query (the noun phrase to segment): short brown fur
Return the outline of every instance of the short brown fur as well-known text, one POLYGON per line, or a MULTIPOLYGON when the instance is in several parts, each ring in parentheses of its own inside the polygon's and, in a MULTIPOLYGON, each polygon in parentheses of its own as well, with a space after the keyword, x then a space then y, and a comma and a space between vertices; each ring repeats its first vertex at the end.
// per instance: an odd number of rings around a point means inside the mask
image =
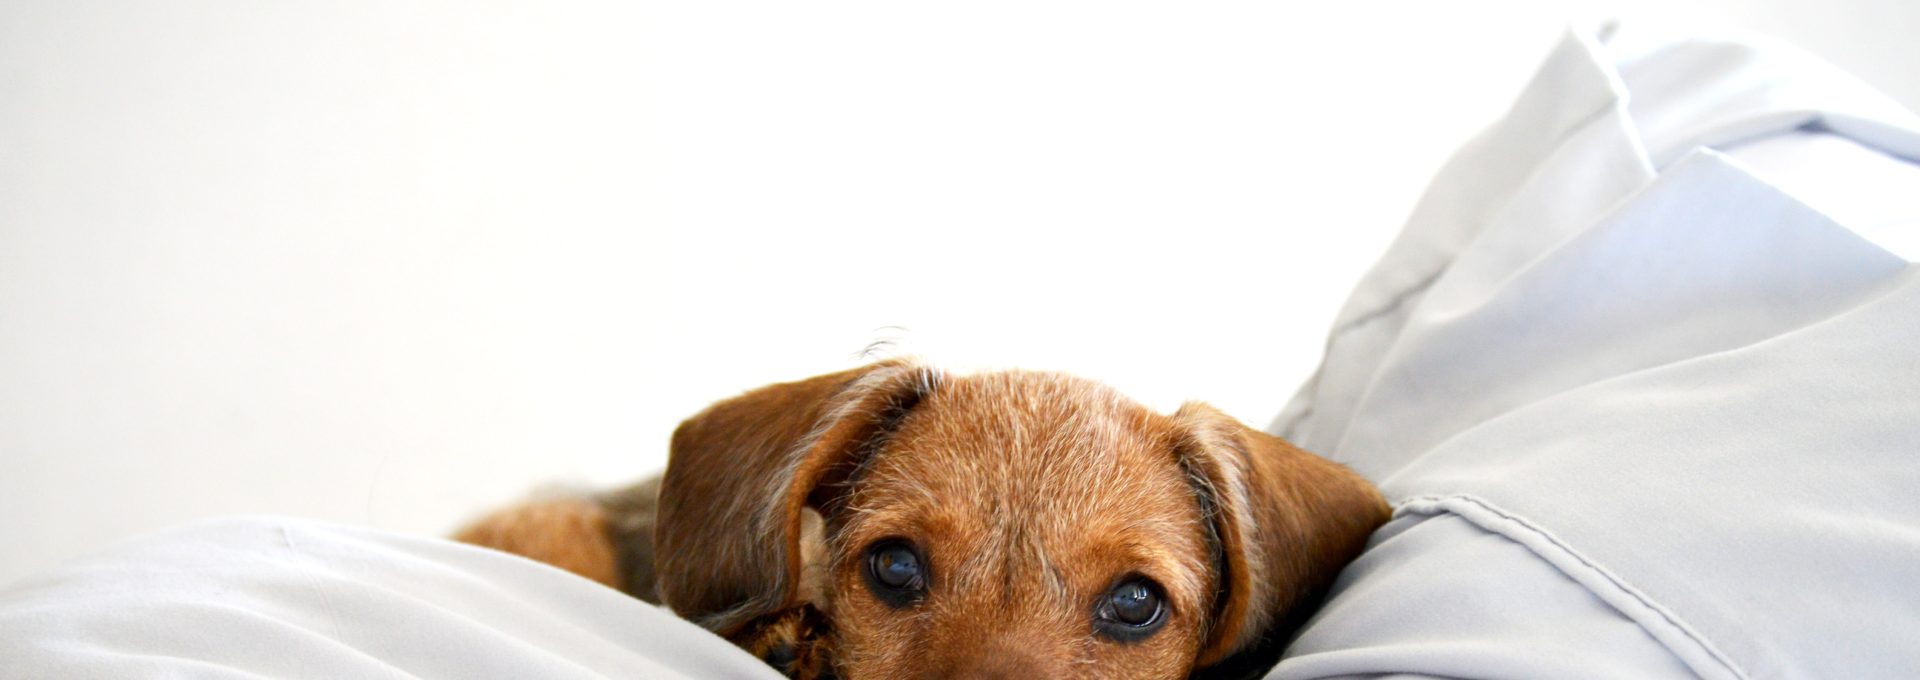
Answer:
MULTIPOLYGON (((1156 414, 1096 383, 1056 374, 1011 371, 956 378, 904 361, 889 361, 798 382, 772 385, 714 405, 677 429, 650 540, 629 533, 579 537, 584 520, 555 521, 556 540, 621 545, 581 549, 594 558, 513 548, 549 542, 496 537, 528 530, 539 514, 500 514, 461 534, 595 577, 617 572, 612 584, 644 597, 657 594, 679 614, 731 639, 795 677, 1186 677, 1197 669, 1258 669, 1388 513, 1377 491, 1354 473, 1194 402, 1169 415, 1156 414), (1092 620, 1101 597, 1123 578, 1150 578, 1164 593, 1165 624, 1141 640, 1121 641, 1099 634, 1092 620), (875 596, 865 571, 871 545, 906 539, 924 553, 926 593, 908 607, 890 605, 875 596), (650 572, 621 564, 620 554, 649 556, 650 572)), ((648 509, 630 493, 593 500, 610 509, 602 525, 633 525, 648 509)))
POLYGON ((607 515, 601 505, 588 499, 557 499, 528 503, 504 509, 479 519, 453 534, 456 540, 520 555, 556 566, 609 586, 618 587, 624 582, 618 570, 617 551, 609 527, 607 515))

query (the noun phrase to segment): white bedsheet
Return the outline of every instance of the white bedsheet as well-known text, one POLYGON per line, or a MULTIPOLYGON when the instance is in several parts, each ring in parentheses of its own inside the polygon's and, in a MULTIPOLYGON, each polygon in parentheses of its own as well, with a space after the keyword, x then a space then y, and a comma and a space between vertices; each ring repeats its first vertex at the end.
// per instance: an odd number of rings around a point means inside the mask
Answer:
POLYGON ((666 611, 563 571, 510 555, 445 541, 283 518, 259 517, 206 522, 147 537, 16 584, 0 594, 0 679, 17 680, 104 678, 497 678, 502 680, 617 678, 779 678, 770 668, 724 641, 666 611))

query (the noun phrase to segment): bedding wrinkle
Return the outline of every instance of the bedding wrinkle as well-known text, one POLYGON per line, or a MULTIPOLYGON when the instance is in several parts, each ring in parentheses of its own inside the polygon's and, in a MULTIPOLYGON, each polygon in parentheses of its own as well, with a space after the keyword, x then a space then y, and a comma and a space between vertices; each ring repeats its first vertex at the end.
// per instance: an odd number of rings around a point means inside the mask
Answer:
MULTIPOLYGON (((341 619, 327 587, 321 584, 317 576, 303 570, 306 577, 306 583, 317 599, 322 603, 331 632, 331 639, 341 641, 350 640, 344 634, 340 624, 341 619)), ((325 567, 324 561, 317 556, 308 554, 302 551, 292 535, 292 530, 285 522, 278 522, 277 527, 284 547, 297 563, 316 563, 321 569, 325 567)))

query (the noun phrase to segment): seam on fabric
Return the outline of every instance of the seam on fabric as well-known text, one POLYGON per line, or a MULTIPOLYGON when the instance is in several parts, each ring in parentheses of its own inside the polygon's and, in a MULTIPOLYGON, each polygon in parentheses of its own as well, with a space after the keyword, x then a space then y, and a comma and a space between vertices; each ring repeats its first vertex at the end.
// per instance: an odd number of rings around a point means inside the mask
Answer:
POLYGON ((1675 613, 1630 584, 1623 578, 1588 558, 1555 535, 1523 517, 1503 509, 1484 499, 1470 494, 1412 496, 1395 500, 1393 514, 1396 518, 1409 513, 1427 515, 1444 514, 1458 517, 1485 531, 1508 538, 1538 555, 1549 565, 1638 625, 1660 644, 1685 662, 1691 655, 1682 653, 1660 635, 1654 635, 1644 617, 1614 606, 1613 600, 1595 588, 1590 579, 1584 579, 1573 570, 1574 566, 1604 583, 1614 592, 1657 616, 1657 622, 1677 636, 1697 646, 1701 652, 1733 677, 1748 680, 1751 676, 1731 658, 1675 613), (1544 552, 1534 543, 1490 523, 1481 513, 1500 519, 1544 543, 1574 564, 1567 564, 1544 552))
MULTIPOLYGON (((1481 421, 1465 427, 1427 446, 1425 453, 1449 447, 1455 442, 1542 405, 1621 382, 1638 379, 1647 374, 1705 361, 1712 361, 1774 343, 1786 342, 1803 334, 1850 317, 1899 294, 1909 286, 1920 285, 1920 268, 1910 263, 1887 275, 1884 281, 1865 287, 1842 308, 1780 332, 1700 354, 1663 361, 1560 390, 1491 416, 1481 421)), ((1397 514, 1402 505, 1453 498, 1471 498, 1482 504, 1491 505, 1470 495, 1420 495, 1406 497, 1393 502, 1397 514)), ((1402 469, 1380 479, 1379 483, 1387 483, 1406 470, 1402 469)), ((1887 253, 1888 257, 1899 259, 1897 255, 1887 253)))

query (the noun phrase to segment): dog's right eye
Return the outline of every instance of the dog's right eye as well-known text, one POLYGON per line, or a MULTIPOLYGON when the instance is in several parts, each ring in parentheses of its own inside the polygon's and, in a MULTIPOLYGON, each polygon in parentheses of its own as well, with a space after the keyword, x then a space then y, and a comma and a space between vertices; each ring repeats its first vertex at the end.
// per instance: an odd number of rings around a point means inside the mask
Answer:
POLYGON ((926 571, 924 563, 919 553, 912 544, 903 540, 887 540, 875 544, 867 550, 866 574, 869 587, 878 599, 894 608, 902 608, 917 602, 926 591, 926 571))

